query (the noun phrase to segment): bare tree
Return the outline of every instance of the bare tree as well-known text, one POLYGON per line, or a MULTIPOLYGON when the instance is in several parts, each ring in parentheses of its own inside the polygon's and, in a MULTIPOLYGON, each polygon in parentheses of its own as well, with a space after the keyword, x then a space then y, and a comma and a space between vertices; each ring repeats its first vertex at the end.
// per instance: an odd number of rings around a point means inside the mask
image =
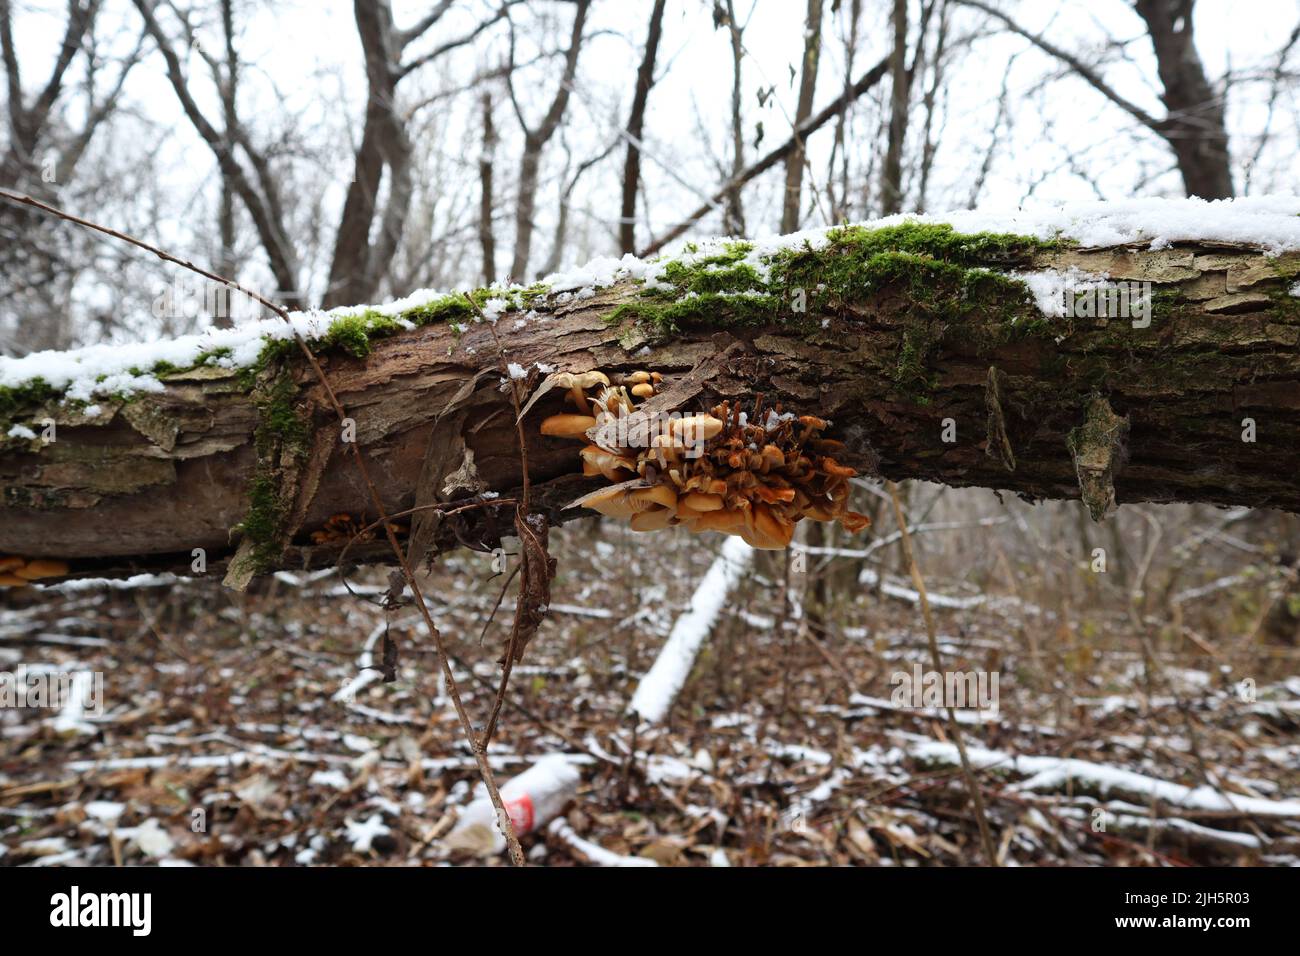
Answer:
MULTIPOLYGON (((233 152, 237 146, 234 137, 238 123, 236 106, 239 74, 239 63, 234 40, 235 31, 232 0, 221 0, 222 33, 225 45, 226 70, 224 82, 220 84, 227 149, 233 152)), ((218 218, 220 245, 217 271, 222 275, 233 276, 238 273, 235 251, 236 238, 235 231, 235 191, 228 177, 223 175, 218 218)), ((232 318, 228 312, 214 316, 214 324, 220 327, 232 324, 232 318)))
POLYGON ((478 162, 480 186, 479 238, 483 261, 482 270, 485 284, 490 285, 496 281, 495 262, 496 253, 493 223, 494 199, 494 158, 497 136, 493 120, 493 101, 490 91, 485 91, 481 97, 481 109, 483 132, 482 148, 478 162))
POLYGON ((744 51, 743 42, 743 28, 736 19, 734 0, 714 0, 714 22, 716 27, 725 25, 728 30, 732 60, 732 87, 731 91, 730 126, 732 143, 731 168, 727 181, 732 184, 725 194, 724 232, 733 235, 742 235, 746 231, 739 179, 745 168, 745 152, 742 110, 743 66, 744 51))
POLYGON ((1207 78, 1193 35, 1194 0, 1136 0, 1135 8, 1146 24, 1156 56, 1158 73, 1164 89, 1162 97, 1166 110, 1162 134, 1177 158, 1188 195, 1210 198, 1226 198, 1234 195, 1230 164, 1223 98, 1214 90, 1207 78))
MULTIPOLYGON (((511 275, 517 282, 526 279, 531 249, 538 178, 543 149, 556 132, 565 114, 574 82, 590 0, 578 0, 562 75, 556 93, 538 126, 530 126, 516 95, 513 71, 506 76, 511 101, 524 136, 524 146, 518 179, 518 200, 516 210, 516 233, 511 275)), ((510 62, 514 63, 514 38, 512 30, 510 62)))
POLYGON ((910 75, 906 64, 908 16, 908 0, 894 0, 892 16, 894 39, 890 65, 891 79, 890 117, 886 152, 881 172, 881 212, 886 216, 898 213, 902 208, 902 155, 908 120, 908 110, 910 98, 910 75))
POLYGON ((781 224, 781 232, 788 233, 797 230, 800 219, 801 193, 806 151, 800 129, 811 116, 821 52, 822 16, 823 0, 808 0, 804 36, 804 46, 799 91, 794 122, 794 146, 785 158, 785 183, 781 224))
POLYGON ((100 6, 99 0, 69 0, 66 25, 56 60, 45 83, 28 107, 13 34, 11 0, 0 0, 0 46, 6 75, 8 122, 10 132, 9 145, 0 164, 0 184, 13 185, 35 169, 38 146, 50 123, 70 66, 79 50, 100 6))
POLYGON ((572 151, 566 142, 564 146, 566 160, 562 178, 562 189, 559 200, 557 216, 551 251, 541 272, 545 275, 553 273, 559 270, 568 239, 571 206, 576 189, 586 173, 603 161, 612 153, 622 137, 614 139, 599 152, 586 159, 573 168, 572 163, 572 151))
MULTIPOLYGON (((848 215, 848 200, 850 185, 850 154, 847 141, 847 130, 850 110, 846 109, 838 115, 827 170, 827 194, 831 223, 843 221, 848 215), (837 161, 839 169, 839 184, 837 193, 836 180, 837 161)), ((845 71, 844 81, 846 90, 851 86, 859 40, 859 30, 862 8, 862 0, 850 0, 848 16, 848 34, 844 41, 845 71)))
POLYGON ((1210 199, 1234 196, 1223 100, 1208 81, 1193 35, 1194 0, 1136 0, 1135 8, 1146 24, 1155 54, 1166 110, 1164 117, 1154 116, 1118 92, 1102 77, 1100 69, 1043 37, 1025 29, 1001 11, 979 0, 954 0, 963 5, 980 10, 1061 63, 1166 143, 1174 155, 1187 195, 1210 199))
POLYGON ((935 126, 939 95, 946 78, 946 66, 950 20, 950 10, 947 0, 939 0, 939 15, 933 53, 931 57, 931 79, 922 96, 924 115, 921 134, 922 142, 918 176, 918 184, 915 208, 919 212, 926 212, 929 184, 938 147, 935 126))
MULTIPOLYGON (((19 55, 32 40, 15 32, 15 6, 8 0, 0 0, 0 61, 3 65, 5 94, 4 133, 0 135, 0 186, 20 188, 31 194, 52 199, 77 176, 82 197, 113 189, 113 174, 97 166, 87 175, 78 172, 92 140, 117 112, 128 76, 143 52, 143 37, 124 56, 107 53, 111 43, 101 44, 95 34, 95 23, 102 18, 99 0, 69 0, 61 38, 48 74, 36 90, 27 89, 19 55)), ((91 248, 82 238, 25 209, 7 204, 0 212, 0 348, 17 352, 68 347, 84 329, 72 299, 77 280, 93 268, 91 248)), ((94 317, 105 327, 116 325, 117 317, 101 312, 94 317)))
POLYGON ((714 210, 747 183, 778 164, 811 134, 842 113, 847 106, 877 84, 887 71, 889 60, 887 56, 857 79, 834 100, 795 129, 790 138, 732 177, 719 188, 708 201, 666 232, 656 238, 639 253, 644 256, 652 254, 685 233, 696 223, 714 210))
POLYGON ((227 118, 234 123, 229 136, 219 131, 203 112, 193 94, 174 46, 158 20, 154 0, 133 0, 147 31, 165 60, 169 82, 191 124, 214 154, 223 178, 238 196, 250 215, 282 298, 289 307, 300 307, 305 303, 298 287, 298 259, 286 229, 278 182, 265 155, 253 145, 250 135, 237 116, 227 118), (236 141, 254 172, 251 176, 244 170, 230 144, 236 141))
POLYGON ((635 253, 636 198, 640 179, 641 144, 648 94, 654 82, 655 63, 662 30, 666 0, 654 0, 642 60, 637 73, 635 90, 627 127, 627 149, 624 167, 619 235, 621 252, 635 253))

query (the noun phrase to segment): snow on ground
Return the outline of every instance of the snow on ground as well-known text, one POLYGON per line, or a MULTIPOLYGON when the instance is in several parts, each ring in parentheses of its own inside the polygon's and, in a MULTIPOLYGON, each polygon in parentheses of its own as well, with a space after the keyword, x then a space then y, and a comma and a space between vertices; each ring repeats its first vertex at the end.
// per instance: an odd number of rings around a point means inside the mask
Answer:
MULTIPOLYGON (((998 768, 1029 777, 1012 788, 1021 791, 1053 792, 1066 789, 1071 785, 1095 788, 1103 796, 1116 793, 1154 800, 1182 809, 1211 812, 1238 813, 1245 815, 1300 818, 1300 800, 1269 800, 1226 792, 1203 785, 1195 788, 1154 778, 1134 771, 1080 759, 1019 755, 968 745, 967 754, 973 769, 998 768)), ((910 754, 924 761, 957 765, 960 757, 954 744, 916 738, 917 742, 909 750, 910 754)))

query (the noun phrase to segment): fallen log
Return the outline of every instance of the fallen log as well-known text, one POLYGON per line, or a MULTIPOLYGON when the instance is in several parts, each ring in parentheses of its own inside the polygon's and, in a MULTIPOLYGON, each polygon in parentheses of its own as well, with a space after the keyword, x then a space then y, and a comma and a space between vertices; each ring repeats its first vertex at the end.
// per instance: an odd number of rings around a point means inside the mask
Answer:
MULTIPOLYGON (((471 296, 422 293, 390 306, 296 315, 293 323, 314 348, 354 427, 341 429, 279 319, 167 342, 0 359, 0 555, 20 556, 18 571, 49 558, 73 576, 225 569, 238 556, 233 584, 272 569, 323 566, 337 559, 343 542, 372 519, 342 444, 359 441, 390 514, 423 507, 408 517, 418 557, 459 545, 491 548, 514 529, 509 505, 522 481, 510 383, 533 389, 551 371, 656 372, 664 379, 646 409, 703 413, 719 402, 826 418, 841 462, 864 474, 1006 490, 1028 499, 1081 498, 1098 519, 1122 501, 1194 501, 1300 511, 1300 200, 1184 201, 1096 204, 1035 214, 904 218, 761 242, 708 241, 655 261, 602 260, 534 286, 477 290, 471 296), (428 507, 451 502, 469 507, 439 518, 428 507)), ((578 442, 540 434, 541 421, 567 410, 563 389, 552 389, 523 418, 534 507, 559 523, 590 512, 565 506, 605 482, 583 475, 578 442)), ((348 551, 355 560, 384 560, 383 542, 361 540, 348 551)))

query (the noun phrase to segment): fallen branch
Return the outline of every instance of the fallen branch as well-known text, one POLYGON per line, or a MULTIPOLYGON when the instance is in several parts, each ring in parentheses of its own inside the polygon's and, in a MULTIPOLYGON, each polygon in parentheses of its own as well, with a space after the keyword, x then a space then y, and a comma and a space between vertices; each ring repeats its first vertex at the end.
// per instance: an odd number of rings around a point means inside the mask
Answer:
POLYGON ((730 593, 753 560, 754 549, 738 537, 729 537, 692 595, 687 611, 679 616, 666 642, 649 671, 641 678, 627 711, 652 725, 664 719, 689 676, 699 649, 711 630, 730 593))

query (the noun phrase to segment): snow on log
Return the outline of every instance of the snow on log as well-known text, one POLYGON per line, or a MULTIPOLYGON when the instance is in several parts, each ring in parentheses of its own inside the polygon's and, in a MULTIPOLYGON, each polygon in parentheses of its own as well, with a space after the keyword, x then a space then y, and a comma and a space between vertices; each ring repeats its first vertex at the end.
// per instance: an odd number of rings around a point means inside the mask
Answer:
MULTIPOLYGON (((531 286, 500 286, 465 294, 422 291, 388 305, 305 313, 169 340, 0 359, 0 589, 73 577, 115 577, 146 572, 254 574, 331 565, 352 533, 374 520, 345 447, 353 438, 363 450, 389 513, 425 508, 401 523, 416 559, 465 543, 491 548, 514 529, 509 502, 523 482, 509 386, 527 388, 533 402, 523 420, 534 507, 556 523, 592 514, 567 505, 648 463, 582 428, 600 391, 541 386, 561 379, 618 383, 647 415, 703 416, 725 406, 734 417, 720 443, 773 413, 828 422, 807 465, 778 447, 796 479, 729 487, 719 507, 708 495, 643 515, 654 488, 603 503, 643 529, 743 532, 762 547, 787 543, 794 519, 835 519, 840 476, 851 473, 1007 490, 1025 498, 1080 498, 1098 520, 1124 501, 1191 501, 1300 511, 1300 197, 1254 197, 1229 201, 1147 200, 889 219, 777 238, 703 241, 656 259, 601 259, 531 286), (289 336, 295 329, 315 349, 351 423, 341 428, 289 336), (434 520, 428 505, 478 503, 449 520, 434 520)), ((709 482, 767 473, 761 448, 709 482)), ((348 550, 355 560, 385 560, 386 544, 373 533, 348 550)), ((676 454, 673 434, 653 454, 676 454)))
POLYGON ((730 537, 700 582, 691 598, 688 609, 677 619, 664 646, 652 666, 639 683, 628 708, 629 712, 652 724, 662 722, 688 678, 699 650, 712 628, 730 593, 752 562, 754 549, 740 538, 730 537))

